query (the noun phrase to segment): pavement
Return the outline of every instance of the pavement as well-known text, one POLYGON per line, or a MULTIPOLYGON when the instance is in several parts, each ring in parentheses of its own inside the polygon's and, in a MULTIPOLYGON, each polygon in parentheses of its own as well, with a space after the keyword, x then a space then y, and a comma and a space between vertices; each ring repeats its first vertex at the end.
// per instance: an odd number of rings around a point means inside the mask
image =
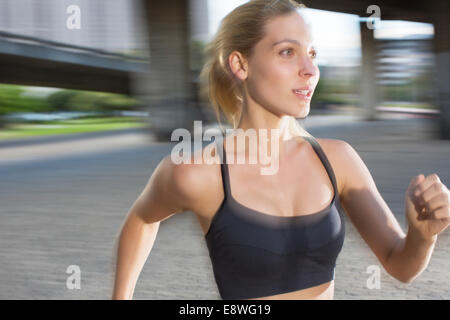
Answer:
MULTIPOLYGON (((36 140, 32 143, 23 141, 0 146, 0 218, 0 256, 2 263, 0 270, 0 299, 110 299, 112 289, 114 252, 113 245, 128 210, 145 185, 159 161, 170 152, 172 143, 158 142, 144 130, 134 130, 96 135, 83 135, 36 140), (78 266, 81 271, 81 288, 70 289, 71 266, 78 266)), ((327 117, 311 116, 305 120, 304 126, 314 137, 343 139, 355 148, 369 169, 380 193, 405 232, 404 194, 411 178, 420 173, 437 173, 446 185, 450 187, 450 142, 436 139, 437 122, 434 118, 386 116, 383 120, 367 122, 348 115, 327 117)), ((200 227, 193 213, 186 212, 162 221, 153 248, 140 276, 135 290, 134 299, 220 299, 214 279, 207 250, 200 227)), ((346 219, 346 239, 335 270, 335 299, 450 299, 450 228, 440 235, 427 269, 411 284, 402 284, 387 273, 350 221, 346 219), (371 266, 380 269, 380 289, 370 289, 367 283, 371 275, 367 273, 371 266)))
MULTIPOLYGON (((0 140, 0 163, 12 163, 20 161, 27 161, 41 159, 49 159, 53 157, 60 157, 73 155, 87 153, 97 150, 100 145, 102 150, 112 150, 129 146, 144 145, 151 143, 158 143, 157 139, 148 128, 133 128, 129 129, 58 135, 52 135, 0 140)), ((308 130, 318 128, 330 129, 336 126, 341 126, 356 125, 359 123, 366 123, 360 115, 348 114, 327 114, 319 115, 309 115, 305 120, 299 120, 302 125, 308 130)), ((413 113, 409 114, 384 113, 379 115, 379 120, 397 120, 398 124, 415 119, 421 121, 424 117, 414 115, 413 113)), ((203 130, 210 128, 219 128, 217 123, 210 123, 203 126, 203 130)), ((426 134, 435 134, 435 132, 430 132, 426 134)))

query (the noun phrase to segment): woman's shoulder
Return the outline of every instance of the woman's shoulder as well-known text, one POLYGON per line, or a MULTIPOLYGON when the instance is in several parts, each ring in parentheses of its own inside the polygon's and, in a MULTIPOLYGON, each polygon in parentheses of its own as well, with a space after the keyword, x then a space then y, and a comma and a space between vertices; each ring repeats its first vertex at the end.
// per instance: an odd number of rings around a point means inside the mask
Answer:
POLYGON ((320 145, 325 152, 328 151, 328 153, 334 153, 332 154, 338 153, 347 147, 346 145, 349 145, 347 141, 339 139, 329 138, 314 138, 320 145))
POLYGON ((166 164, 163 166, 172 180, 172 186, 173 190, 179 197, 183 198, 183 202, 186 203, 186 210, 191 210, 195 203, 202 200, 215 190, 214 186, 218 184, 220 176, 220 164, 216 155, 216 151, 214 143, 212 143, 192 153, 184 155, 183 159, 180 163, 180 158, 174 156, 172 153, 166 156, 162 161, 166 164), (217 162, 208 160, 217 159, 217 162))
POLYGON ((342 191, 345 184, 345 180, 347 175, 349 174, 348 170, 348 166, 344 163, 347 159, 346 154, 348 154, 350 148, 352 149, 351 145, 347 141, 338 139, 326 138, 315 138, 324 152, 326 156, 329 161, 335 175, 337 182, 339 191, 342 191))

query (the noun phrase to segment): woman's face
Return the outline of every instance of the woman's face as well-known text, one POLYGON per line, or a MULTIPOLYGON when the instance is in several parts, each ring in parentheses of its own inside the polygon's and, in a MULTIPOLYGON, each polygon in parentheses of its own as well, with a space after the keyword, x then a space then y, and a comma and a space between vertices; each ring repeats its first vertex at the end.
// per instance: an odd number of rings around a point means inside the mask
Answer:
POLYGON ((248 61, 248 72, 245 84, 249 98, 278 116, 288 115, 302 119, 308 115, 310 107, 310 101, 319 79, 320 74, 315 57, 316 53, 313 45, 309 27, 298 11, 288 15, 275 18, 266 24, 266 36, 255 47, 252 55, 248 61))

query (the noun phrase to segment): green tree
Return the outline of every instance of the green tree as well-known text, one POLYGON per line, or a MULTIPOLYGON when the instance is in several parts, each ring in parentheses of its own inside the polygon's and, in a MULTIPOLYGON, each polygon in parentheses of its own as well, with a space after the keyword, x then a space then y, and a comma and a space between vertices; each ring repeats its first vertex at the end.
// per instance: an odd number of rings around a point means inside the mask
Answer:
POLYGON ((47 100, 52 110, 56 111, 69 110, 69 103, 68 105, 69 100, 78 94, 78 92, 74 90, 61 90, 47 96, 47 100))
POLYGON ((19 112, 45 112, 50 111, 50 107, 46 100, 42 98, 30 96, 25 95, 26 91, 23 86, 4 84, 0 84, 0 127, 6 126, 5 115, 12 113, 19 112))

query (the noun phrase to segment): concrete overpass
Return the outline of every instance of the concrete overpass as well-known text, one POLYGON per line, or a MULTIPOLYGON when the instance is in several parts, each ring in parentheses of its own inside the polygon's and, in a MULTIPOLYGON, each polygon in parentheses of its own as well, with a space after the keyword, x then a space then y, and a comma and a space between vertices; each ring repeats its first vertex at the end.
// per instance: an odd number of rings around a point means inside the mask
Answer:
POLYGON ((109 92, 128 94, 132 94, 131 75, 135 73, 145 72, 148 68, 148 59, 129 56, 91 48, 45 40, 34 37, 14 34, 0 31, 0 63, 2 71, 0 75, 0 83, 5 83, 36 86, 43 86, 109 92))

